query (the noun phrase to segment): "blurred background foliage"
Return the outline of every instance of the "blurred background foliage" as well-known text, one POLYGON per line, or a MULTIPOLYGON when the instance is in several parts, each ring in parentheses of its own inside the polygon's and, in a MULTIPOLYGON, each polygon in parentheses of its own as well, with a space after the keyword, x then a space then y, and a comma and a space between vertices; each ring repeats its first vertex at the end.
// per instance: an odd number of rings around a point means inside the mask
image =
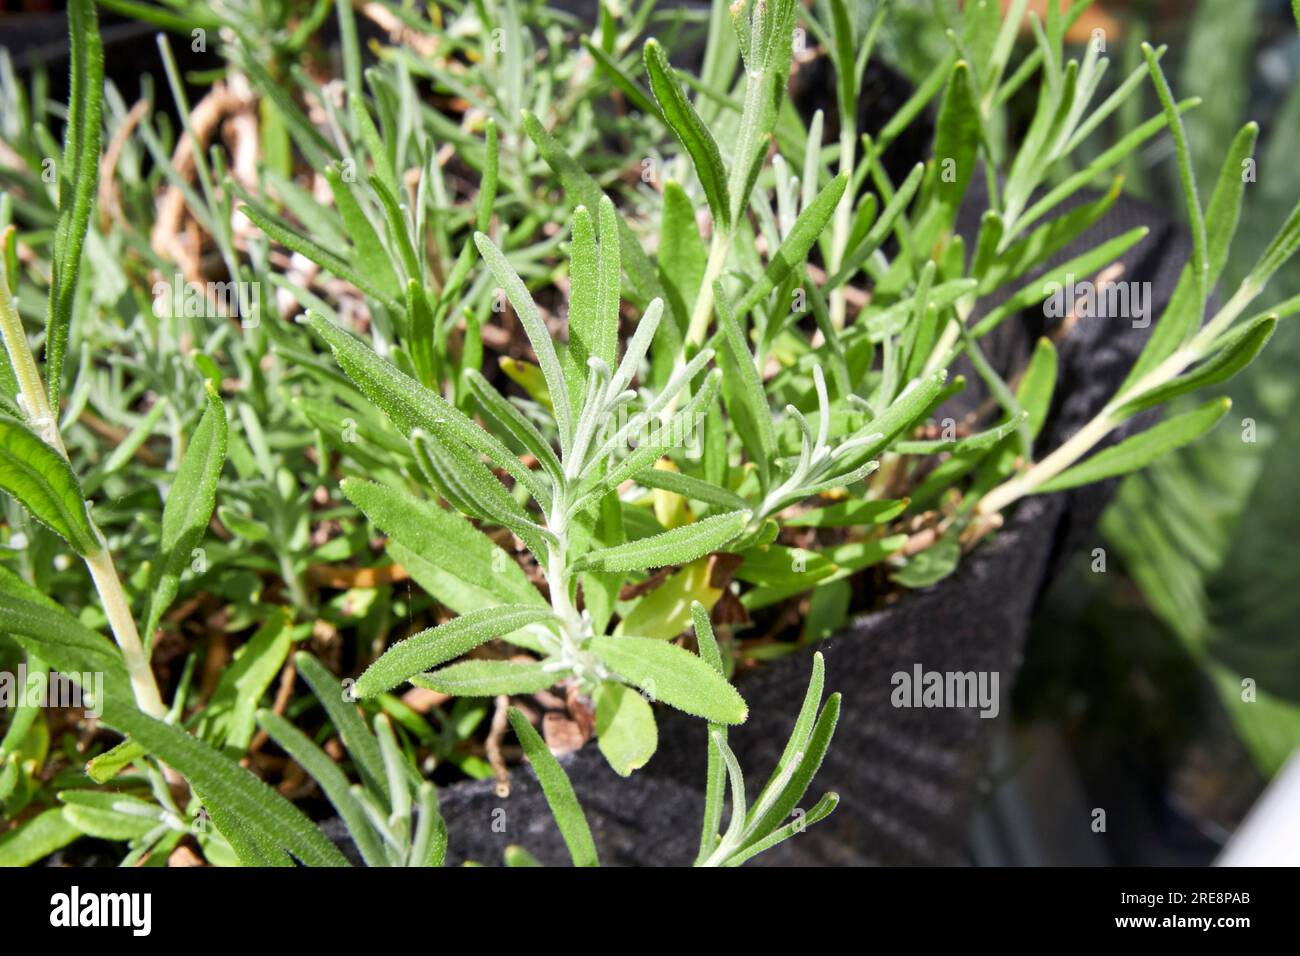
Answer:
MULTIPOLYGON (((1178 452, 1122 484, 1102 521, 1095 546, 1106 551, 1082 554, 1057 584, 1037 622, 1017 696, 1018 712, 1026 724, 1046 718, 1059 724, 1095 802, 1098 793, 1112 793, 1122 775, 1141 782, 1158 828, 1190 828, 1206 851, 1221 843, 1264 786, 1300 745, 1300 521, 1294 495, 1300 472, 1300 422, 1294 412, 1299 387, 1300 329, 1284 322, 1267 355, 1233 384, 1229 419, 1196 447, 1178 452)), ((1180 94, 1204 99, 1186 118, 1200 184, 1211 182, 1216 156, 1243 116, 1260 122, 1258 161, 1223 288, 1234 288, 1285 215, 1284 197, 1295 187, 1300 146, 1300 39, 1288 0, 1223 0, 1115 2, 1101 4, 1119 28, 1117 59, 1125 60, 1142 40, 1168 44, 1180 94)), ((1183 217, 1165 141, 1127 169, 1129 190, 1183 217)), ((1300 294, 1300 269, 1293 265, 1279 273, 1265 295, 1265 306, 1300 294)), ((1149 860, 1134 849, 1132 863, 1149 860)))

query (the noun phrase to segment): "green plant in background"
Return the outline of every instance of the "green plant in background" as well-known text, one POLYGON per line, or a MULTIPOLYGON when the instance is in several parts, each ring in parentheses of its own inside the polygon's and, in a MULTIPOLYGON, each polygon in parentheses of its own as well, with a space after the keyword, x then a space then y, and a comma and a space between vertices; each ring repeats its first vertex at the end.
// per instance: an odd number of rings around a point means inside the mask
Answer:
MULTIPOLYGON (((1153 611, 1205 669, 1260 771, 1276 773, 1300 741, 1296 656, 1288 641, 1289 587, 1300 561, 1294 546, 1294 509, 1284 490, 1295 471, 1295 426, 1289 410, 1295 393, 1294 362, 1300 342, 1292 325, 1280 328, 1269 351, 1231 386, 1236 421, 1125 482, 1101 524, 1109 544, 1116 548, 1153 611), (1259 686, 1243 687, 1245 676, 1259 686)), ((1228 139, 1249 85, 1256 28, 1255 14, 1244 16, 1240 3, 1202 3, 1193 22, 1182 84, 1223 98, 1213 111, 1189 116, 1190 146, 1197 170, 1205 169, 1209 144, 1228 139)), ((1286 211, 1289 159, 1300 145, 1300 91, 1293 91, 1279 107, 1259 158, 1259 173, 1244 197, 1239 240, 1229 254, 1223 271, 1232 281, 1247 273, 1286 211)), ((1294 270, 1283 270, 1265 295, 1280 310, 1292 309, 1300 288, 1294 270)), ((1190 408, 1197 395, 1180 400, 1190 408)))
MULTIPOLYGON (((28 536, 0 580, 0 623, 36 669, 106 673, 102 720, 128 739, 104 754, 51 749, 37 708, 20 708, 0 745, 0 796, 9 817, 33 803, 48 808, 0 839, 0 857, 27 862, 83 833, 118 833, 133 860, 165 857, 195 817, 213 823, 196 841, 212 862, 340 864, 345 859, 301 812, 250 772, 268 736, 329 796, 367 864, 439 864, 447 847, 428 760, 480 777, 492 771, 474 749, 489 697, 543 695, 559 684, 591 718, 600 751, 623 776, 646 764, 659 744, 654 700, 705 719, 710 762, 700 864, 735 865, 831 812, 834 795, 789 824, 829 744, 839 697, 821 704, 821 658, 783 758, 751 808, 725 732, 748 712, 729 680, 737 653, 731 624, 715 639, 708 615, 726 597, 729 621, 791 605, 802 620, 798 640, 771 642, 748 656, 777 656, 839 628, 851 610, 849 579, 873 567, 902 589, 939 582, 1019 498, 1136 470, 1206 432, 1224 411, 1218 400, 1094 454, 1095 447, 1131 414, 1240 371, 1296 303, 1253 317, 1248 307, 1300 241, 1295 212, 1223 308, 1201 327, 1210 292, 1224 271, 1244 192, 1234 168, 1253 154, 1253 126, 1238 134, 1203 212, 1181 117, 1196 101, 1173 102, 1153 48, 1105 95, 1107 59, 1095 45, 1069 60, 1064 32, 1088 3, 1030 18, 1034 50, 1011 63, 1027 3, 938 5, 946 46, 897 115, 872 138, 850 121, 870 51, 890 32, 892 4, 713 3, 699 77, 672 68, 652 2, 620 15, 607 5, 580 51, 565 45, 573 21, 538 4, 453 4, 426 17, 383 2, 365 8, 396 39, 363 71, 351 4, 337 6, 344 76, 333 84, 293 61, 314 50, 323 7, 203 14, 178 3, 129 9, 171 31, 220 18, 226 94, 203 102, 249 120, 226 150, 211 142, 165 37, 158 44, 184 138, 145 101, 129 110, 110 86, 100 118, 93 8, 73 5, 74 83, 60 187, 47 191, 38 174, 53 143, 43 89, 23 90, 0 60, 0 92, 26 122, 0 174, 4 246, 5 480, 8 526, 28 536), (1056 349, 1043 340, 1024 369, 995 370, 980 341, 1071 275, 1095 275, 1144 238, 1139 228, 1057 263, 1118 197, 1112 173, 1162 130, 1172 131, 1196 241, 1192 261, 1130 379, 1094 422, 1058 450, 1035 448, 1056 386, 1056 349), (220 623, 204 625, 209 663, 228 634, 245 635, 234 659, 190 692, 197 657, 188 655, 167 708, 148 662, 159 633, 185 637, 186 617, 207 601, 220 623), (785 95, 797 24, 829 50, 840 114, 837 146, 824 148, 822 113, 805 125, 785 95), (218 322, 156 306, 155 275, 182 272, 189 283, 217 276, 236 284, 239 309, 218 322), (882 161, 912 120, 933 106, 938 118, 930 158, 893 184, 882 161), (966 355, 993 401, 959 428, 925 426, 968 383, 945 370, 966 355), (1164 109, 1100 151, 1091 145, 1150 78, 1164 109), (970 248, 954 226, 981 168, 988 200, 970 248), (1037 85, 1036 109, 1021 138, 1007 141, 1005 111, 1014 93, 1037 85), (170 244, 148 241, 158 191, 175 200, 170 244), (327 717, 315 738, 302 729, 312 700, 291 694, 300 673, 327 717), (24 323, 47 322, 43 387, 24 323), (99 603, 56 553, 86 554, 99 603), (42 781, 42 768, 86 761, 90 779, 42 781), (103 134, 108 133, 100 219, 90 231, 103 134), (339 734, 359 784, 321 746, 339 734), (184 779, 193 797, 183 808, 157 786, 184 779), (1107 188, 1065 211, 1062 203, 1099 184, 1107 188), (347 698, 333 672, 360 674, 347 698), (103 456, 104 422, 122 444, 103 456), (49 303, 31 294, 50 275, 49 303), (44 595, 70 594, 69 612, 44 595)), ((572 787, 518 710, 510 717, 578 863, 597 859, 572 787)))

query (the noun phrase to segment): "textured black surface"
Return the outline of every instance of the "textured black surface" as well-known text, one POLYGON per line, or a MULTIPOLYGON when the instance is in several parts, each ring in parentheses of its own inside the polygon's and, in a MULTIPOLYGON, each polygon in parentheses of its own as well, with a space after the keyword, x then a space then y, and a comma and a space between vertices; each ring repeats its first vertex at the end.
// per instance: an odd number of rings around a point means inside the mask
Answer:
MULTIPOLYGON (((969 555, 953 576, 880 612, 863 616, 820 646, 827 663, 827 688, 843 691, 843 711, 830 753, 804 805, 829 789, 841 794, 841 806, 828 820, 754 861, 763 864, 949 864, 966 862, 968 823, 980 786, 985 751, 997 721, 1009 719, 1007 700, 1017 673, 1031 612, 1063 557, 1092 540, 1092 530, 1113 486, 1105 484, 1028 500, 1015 510, 1004 528, 969 555), (974 710, 893 708, 890 675, 918 663, 933 671, 998 671, 1003 707, 995 719, 981 719, 974 710)), ((698 845, 706 732, 700 721, 663 709, 657 755, 629 781, 616 777, 594 746, 565 761, 606 864, 689 864, 698 845)), ((441 803, 451 834, 449 859, 498 863, 507 843, 522 844, 549 865, 567 863, 567 854, 531 771, 519 768, 510 798, 497 799, 491 782, 461 784, 444 790, 441 803)), ((1083 319, 1060 344, 1061 369, 1056 401, 1041 442, 1054 448, 1104 405, 1133 362, 1147 334, 1124 319, 1083 319)), ((753 787, 761 783, 776 762, 798 708, 811 666, 809 650, 747 675, 740 685, 752 717, 729 738, 753 787)), ((1058 262, 1141 223, 1152 226, 1151 234, 1125 256, 1126 280, 1151 282, 1156 316, 1167 301, 1186 256, 1186 243, 1157 210, 1125 199, 1058 262)), ((1037 336, 1044 331, 1041 312, 1004 322, 989 345, 990 358, 1003 369, 1020 366, 1037 336)), ((966 403, 981 397, 975 388, 966 403)))

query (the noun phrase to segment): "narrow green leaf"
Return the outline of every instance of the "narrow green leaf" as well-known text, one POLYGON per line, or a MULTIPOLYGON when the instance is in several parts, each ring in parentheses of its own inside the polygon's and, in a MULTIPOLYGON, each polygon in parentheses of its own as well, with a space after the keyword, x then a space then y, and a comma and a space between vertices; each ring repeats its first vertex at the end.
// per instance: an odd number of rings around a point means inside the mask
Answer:
POLYGON ((893 450, 899 454, 926 455, 940 453, 958 453, 977 450, 991 447, 1016 430, 1028 421, 1028 414, 1023 412, 1020 416, 1011 419, 996 426, 962 438, 950 440, 918 441, 906 441, 897 443, 893 450))
MULTIPOLYGON (((668 125, 657 105, 651 97, 621 65, 608 53, 592 42, 589 37, 584 36, 581 43, 598 65, 610 78, 618 89, 623 92, 636 107, 664 124, 668 125)), ((608 8, 602 5, 602 12, 608 8)))
POLYGON ((567 775, 523 713, 515 708, 510 708, 509 717, 512 726, 540 784, 575 866, 599 866, 598 854, 583 811, 567 775))
POLYGON ((941 210, 941 222, 949 229, 956 220, 957 213, 974 172, 980 141, 980 111, 975 103, 969 68, 965 61, 958 61, 954 66, 940 106, 933 152, 936 169, 935 200, 941 210))
POLYGON ((499 174, 499 150, 497 124, 490 116, 485 122, 485 160, 480 179, 480 188, 476 206, 475 231, 486 232, 489 227, 497 193, 499 174))
POLYGON ((419 463, 439 491, 458 510, 468 515, 489 520, 518 534, 535 554, 544 553, 550 535, 530 518, 524 509, 496 477, 478 458, 476 453, 453 438, 444 440, 436 435, 417 431, 412 434, 412 445, 419 463))
MULTIPOLYGON (((581 203, 590 209, 598 207, 601 198, 605 193, 597 181, 580 166, 542 125, 534 114, 524 110, 522 120, 525 131, 547 163, 561 180, 569 202, 574 205, 581 203)), ((655 268, 628 224, 619 216, 620 250, 623 266, 642 303, 647 302, 656 297, 664 296, 655 268)))
POLYGON ((549 688, 566 677, 565 673, 546 669, 543 665, 494 660, 469 660, 412 678, 410 682, 417 686, 460 697, 478 697, 535 693, 549 688))
POLYGON ((399 184, 386 147, 361 97, 354 95, 349 97, 349 108, 357 128, 360 132, 373 164, 376 176, 394 197, 398 195, 399 184))
POLYGON ((1126 403, 1115 413, 1117 417, 1126 418, 1140 411, 1166 402, 1177 396, 1209 386, 1227 381, 1249 365, 1269 341, 1277 325, 1277 317, 1269 316, 1262 321, 1245 325, 1235 330, 1217 354, 1191 371, 1126 403))
POLYGON ((294 655, 294 665, 321 704, 368 787, 388 798, 388 784, 377 739, 369 730, 359 713, 352 694, 346 691, 341 683, 318 658, 307 652, 300 652, 294 655))
POLYGON ((730 305, 721 282, 714 282, 715 302, 722 339, 722 349, 719 357, 723 375, 723 393, 728 411, 747 451, 764 476, 774 458, 777 445, 771 412, 763 384, 743 332, 730 305))
POLYGON ((383 866, 388 861, 383 848, 363 809, 350 788, 349 781, 333 760, 310 739, 291 723, 272 711, 262 710, 257 713, 257 720, 262 729, 317 782, 346 825, 349 833, 368 866, 383 866))
POLYGON ((383 304, 392 312, 398 313, 402 311, 398 301, 377 282, 313 240, 279 221, 272 213, 250 198, 246 198, 240 210, 270 238, 294 252, 299 253, 383 304))
POLYGON ((859 527, 886 523, 898 516, 907 508, 907 499, 899 500, 883 499, 879 500, 860 500, 848 501, 808 511, 782 521, 782 526, 843 527, 859 527))
POLYGON ((573 424, 567 387, 551 335, 525 285, 494 243, 484 234, 476 232, 474 239, 481 255, 511 303, 536 355, 549 389, 562 447, 567 449, 572 438, 573 424))
MULTIPOLYGON (((514 437, 526 451, 536 457, 554 481, 562 480, 563 466, 550 444, 533 423, 527 418, 486 379, 476 368, 465 368, 464 379, 484 416, 498 433, 504 431, 514 437)), ((573 351, 571 341, 569 355, 573 351)))
POLYGON ((68 4, 71 84, 62 165, 59 170, 58 202, 59 212, 52 257, 49 303, 45 339, 45 372, 50 406, 58 410, 64 360, 81 266, 82 251, 98 182, 102 121, 104 62, 95 4, 90 0, 73 0, 68 4))
POLYGON ((551 618, 553 614, 549 608, 529 605, 504 605, 471 612, 459 616, 444 624, 428 629, 389 647, 358 679, 355 689, 359 697, 370 697, 397 686, 413 676, 445 662, 458 658, 481 644, 520 628, 551 618))
POLYGON ((838 805, 839 797, 837 793, 831 792, 826 794, 805 814, 800 818, 779 828, 764 838, 749 845, 729 857, 725 865, 729 867, 738 866, 762 852, 773 847, 798 834, 829 816, 838 805))
POLYGON ((736 538, 742 532, 752 515, 748 509, 705 518, 661 533, 608 548, 595 550, 579 557, 574 563, 575 568, 608 571, 636 571, 687 563, 714 551, 736 538))
POLYGON ((683 92, 658 42, 652 38, 646 41, 644 48, 644 60, 652 91, 658 103, 666 123, 690 156, 716 223, 724 230, 730 227, 730 203, 726 173, 717 143, 683 92))
POLYGON ((61 809, 56 807, 42 811, 14 828, 0 835, 0 867, 27 867, 83 836, 81 831, 66 819, 61 809))
MULTIPOLYGON (((795 766, 786 784, 768 805, 768 809, 762 815, 751 822, 749 829, 753 836, 746 846, 760 840, 776 829, 795 808, 803 797, 820 767, 833 736, 840 712, 840 696, 837 692, 829 697, 814 725, 810 721, 804 726, 796 725, 796 733, 802 732, 806 735, 800 745, 784 754, 779 767, 795 766)), ((774 774, 773 782, 778 782, 778 776, 774 774)), ((801 712, 801 720, 806 716, 801 712)))
POLYGON ((613 202, 607 195, 602 195, 598 203, 599 249, 597 264, 597 295, 592 340, 592 355, 601 359, 612 369, 616 364, 621 294, 621 255, 620 220, 613 202))
POLYGON ((496 437, 479 426, 439 395, 402 372, 352 335, 336 327, 316 313, 308 312, 308 320, 312 327, 330 347, 339 365, 368 398, 388 414, 399 431, 409 434, 418 428, 453 438, 480 452, 526 487, 536 499, 550 501, 549 492, 534 473, 496 437))
POLYGON ((663 469, 650 469, 638 476, 638 482, 645 487, 669 491, 693 499, 732 510, 741 510, 748 507, 748 503, 745 499, 733 492, 707 481, 684 474, 663 469))
POLYGON ((1028 414, 1027 428, 1031 437, 1036 437, 1045 423, 1056 384, 1058 371, 1058 353, 1049 338, 1041 337, 1038 342, 1017 388, 1016 397, 1020 405, 1028 414))
MULTIPOLYGON (((1231 243, 1239 224, 1245 185, 1243 166, 1253 153, 1259 130, 1255 123, 1249 123, 1238 133, 1226 156, 1206 213, 1208 269, 1207 284, 1211 286, 1218 281, 1226 264, 1231 243)), ((1199 331, 1204 315, 1204 302, 1198 302, 1195 273, 1190 262, 1182 273, 1171 297, 1145 346, 1121 387, 1127 388, 1141 379, 1199 331)))
POLYGON ((748 710, 742 697, 709 663, 674 644, 643 637, 613 637, 598 635, 589 641, 589 649, 624 680, 646 691, 650 696, 685 712, 721 724, 740 724, 748 717, 748 710))
POLYGON ((823 291, 829 291, 847 282, 882 245, 916 193, 924 177, 925 165, 918 163, 894 194, 872 226, 866 237, 844 257, 841 267, 823 286, 823 291))
MULTIPOLYGON (((348 866, 346 858, 299 809, 246 769, 180 729, 142 714, 132 704, 113 699, 104 703, 104 719, 107 724, 127 734, 153 755, 182 774, 207 803, 210 814, 215 806, 222 808, 229 817, 236 819, 269 850, 281 849, 289 852, 307 866, 348 866)), ((213 814, 214 821, 221 829, 221 821, 213 814)))
POLYGON ((842 173, 833 179, 799 215, 789 233, 770 260, 761 278, 750 287, 735 308, 735 315, 743 316, 785 280, 792 272, 805 264, 809 251, 831 218, 847 186, 849 178, 847 173, 842 173))
POLYGON ((361 274, 375 279, 391 299, 396 299, 400 288, 398 278, 386 249, 373 225, 358 203, 349 184, 345 183, 336 166, 332 165, 326 168, 326 176, 337 208, 357 256, 361 274))
POLYGON ((682 323, 680 327, 684 335, 686 329, 685 324, 702 284, 707 265, 707 248, 700 234, 694 209, 684 189, 676 181, 668 180, 664 185, 663 210, 658 253, 659 276, 665 288, 667 301, 671 304, 673 317, 682 323))
POLYGON ((108 640, 84 627, 72 615, 21 600, 0 590, 0 630, 9 633, 24 647, 39 654, 52 668, 68 675, 103 672, 103 722, 126 736, 184 776, 196 792, 211 802, 207 807, 220 827, 214 808, 222 808, 230 818, 239 820, 267 858, 286 850, 307 865, 347 865, 345 858, 298 808, 242 766, 180 729, 145 715, 136 708, 126 671, 118 652, 108 640))
POLYGON ((80 555, 95 553, 102 547, 93 530, 80 485, 67 460, 18 419, 0 413, 0 488, 10 494, 30 512, 34 518, 61 536, 80 555))
POLYGON ((568 343, 564 354, 566 378, 569 382, 571 402, 574 408, 579 408, 586 392, 587 360, 596 354, 597 303, 598 295, 597 247, 595 230, 590 213, 586 206, 580 205, 575 208, 571 219, 570 278, 568 325, 568 343))
POLYGON ((1167 123, 1175 141, 1180 177, 1183 186, 1193 240, 1192 271, 1197 291, 1196 303, 1202 310, 1208 297, 1209 271, 1209 259, 1206 223, 1198 195, 1193 164, 1184 126, 1155 51, 1149 44, 1143 43, 1142 48, 1152 80, 1163 108, 1167 123))
POLYGON ((224 405, 209 382, 206 386, 207 405, 182 459, 164 507, 157 557, 155 561, 145 632, 146 639, 153 634, 162 616, 177 594, 181 575, 193 559, 192 550, 199 546, 213 513, 218 480, 225 462, 227 443, 227 424, 224 405))

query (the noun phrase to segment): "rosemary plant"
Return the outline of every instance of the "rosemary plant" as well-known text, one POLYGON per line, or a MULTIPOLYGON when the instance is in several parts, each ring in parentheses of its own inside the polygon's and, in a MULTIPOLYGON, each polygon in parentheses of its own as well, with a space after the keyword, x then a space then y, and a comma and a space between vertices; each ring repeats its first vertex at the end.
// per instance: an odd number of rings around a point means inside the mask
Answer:
MULTIPOLYGON (((342 72, 333 82, 313 58, 329 3, 298 16, 286 5, 104 4, 182 35, 206 31, 222 59, 221 84, 192 104, 168 38, 159 36, 162 71, 181 124, 106 85, 93 4, 70 3, 73 84, 66 110, 0 56, 5 152, 0 153, 0 321, 8 362, 0 365, 0 486, 10 498, 0 579, 0 627, 33 669, 104 674, 103 722, 126 739, 84 759, 89 779, 43 792, 43 717, 22 707, 0 742, 0 803, 8 817, 43 799, 45 810, 0 840, 0 858, 29 862, 83 834, 114 834, 133 861, 162 859, 190 835, 213 862, 343 864, 346 858, 298 808, 245 767, 269 741, 304 768, 332 803, 368 865, 439 865, 448 845, 428 761, 480 778, 496 772, 479 741, 491 698, 498 698, 497 753, 509 699, 556 702, 589 722, 602 755, 624 777, 647 764, 659 746, 657 703, 699 718, 709 761, 699 865, 737 865, 828 815, 837 796, 797 812, 834 732, 839 696, 822 703, 821 656, 782 758, 752 806, 726 733, 749 713, 731 678, 737 664, 792 652, 840 628, 852 610, 856 574, 892 591, 939 583, 1021 499, 1131 472, 1210 430, 1228 407, 1218 398, 1104 448, 1132 416, 1239 373, 1300 301, 1259 309, 1269 281, 1300 246, 1300 206, 1243 282, 1214 303, 1249 181, 1257 127, 1243 126, 1203 204, 1177 102, 1152 47, 1126 77, 1114 79, 1101 41, 1071 57, 1065 34, 1090 1, 1034 16, 1025 0, 933 5, 948 47, 882 129, 857 128, 864 73, 895 12, 889 1, 713 0, 698 77, 671 65, 678 22, 649 1, 600 7, 592 32, 540 2, 336 5, 342 72), (1024 368, 996 369, 986 337, 1082 275, 1104 284, 1148 232, 1140 227, 1094 245, 1088 237, 1122 192, 1115 170, 1164 133, 1172 138, 1193 234, 1193 254, 1163 315, 1109 317, 1154 323, 1138 365, 1094 419, 1056 449, 1040 447, 1059 372, 1054 342, 1041 339, 1024 368), (810 37, 830 63, 838 117, 802 116, 786 94, 810 37), (217 317, 158 306, 158 275, 202 285, 216 275, 237 286, 237 310, 217 317), (930 152, 893 182, 886 161, 923 112, 936 117, 930 152), (189 686, 199 652, 212 653, 239 634, 239 655, 197 694, 189 686), (782 640, 745 642, 745 626, 789 608, 799 626, 782 640), (944 404, 968 387, 961 361, 992 399, 959 424, 944 404), (194 651, 162 681, 149 656, 160 634, 194 651), (1100 146, 1118 113, 1137 114, 1150 87, 1160 112, 1100 146), (358 43, 358 13, 389 34, 367 66, 358 43), (221 625, 191 648, 194 607, 219 604, 221 625), (313 699, 293 695, 300 674, 325 712, 319 737, 302 730, 313 699), (1035 103, 1021 137, 1009 139, 1007 114, 1024 97, 1035 103), (338 734, 356 782, 321 743, 338 734), (1027 20, 1033 47, 1016 61, 1017 37, 1027 20), (979 213, 974 232, 957 230, 961 211, 979 213), (66 116, 62 150, 49 133, 66 116)), ((519 706, 508 715, 577 864, 599 859, 576 794, 519 706)))

